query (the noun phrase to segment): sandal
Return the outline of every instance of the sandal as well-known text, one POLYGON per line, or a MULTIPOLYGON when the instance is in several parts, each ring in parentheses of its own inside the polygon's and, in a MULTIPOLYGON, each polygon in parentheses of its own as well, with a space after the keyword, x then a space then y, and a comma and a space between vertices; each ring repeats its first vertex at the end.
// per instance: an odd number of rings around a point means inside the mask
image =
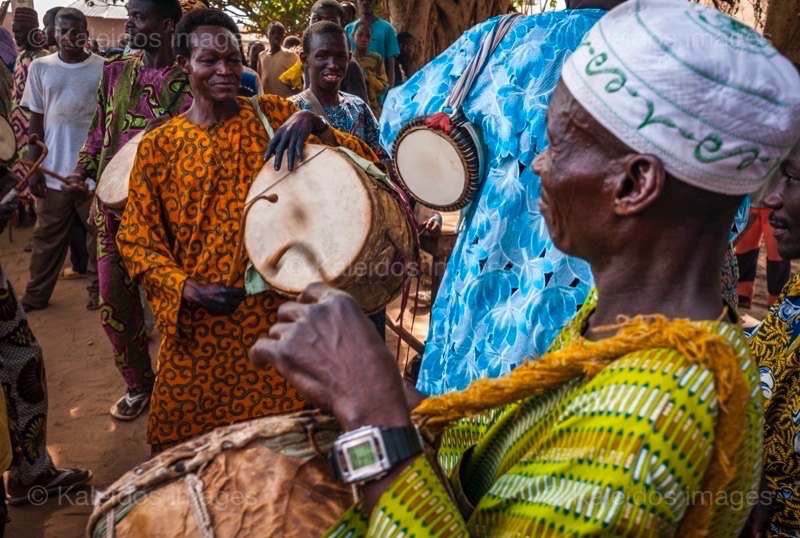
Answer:
POLYGON ((18 505, 33 502, 39 505, 43 504, 50 494, 56 493, 60 494, 84 485, 90 481, 93 475, 90 470, 74 468, 72 469, 57 469, 38 479, 31 484, 24 486, 12 480, 8 480, 7 493, 7 500, 9 505, 18 505))
POLYGON ((113 418, 122 421, 132 421, 139 417, 145 410, 148 406, 150 401, 150 392, 136 392, 128 391, 125 395, 116 402, 110 409, 110 413, 113 418))
POLYGON ((90 297, 86 305, 87 310, 94 311, 99 310, 100 308, 100 301, 98 297, 90 297))

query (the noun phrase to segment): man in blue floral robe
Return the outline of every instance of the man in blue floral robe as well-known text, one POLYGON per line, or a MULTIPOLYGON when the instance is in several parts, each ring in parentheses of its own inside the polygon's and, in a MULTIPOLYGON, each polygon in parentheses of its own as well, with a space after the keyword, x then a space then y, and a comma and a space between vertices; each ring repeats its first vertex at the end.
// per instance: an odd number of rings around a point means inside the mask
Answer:
MULTIPOLYGON (((527 358, 540 356, 582 305, 592 285, 590 270, 584 261, 568 257, 554 248, 538 208, 540 181, 530 168, 533 158, 546 148, 545 115, 563 64, 587 32, 606 12, 601 9, 580 9, 579 2, 568 2, 572 9, 519 18, 489 60, 464 103, 465 117, 480 127, 487 150, 485 177, 476 199, 464 212, 464 222, 433 310, 418 388, 428 396, 463 389, 475 378, 502 376, 527 358)), ((499 19, 492 19, 468 31, 465 35, 400 88, 390 93, 384 108, 381 127, 383 147, 391 147, 398 132, 409 120, 441 111, 456 82, 499 19)), ((609 9, 620 2, 608 0, 593 3, 609 9)))

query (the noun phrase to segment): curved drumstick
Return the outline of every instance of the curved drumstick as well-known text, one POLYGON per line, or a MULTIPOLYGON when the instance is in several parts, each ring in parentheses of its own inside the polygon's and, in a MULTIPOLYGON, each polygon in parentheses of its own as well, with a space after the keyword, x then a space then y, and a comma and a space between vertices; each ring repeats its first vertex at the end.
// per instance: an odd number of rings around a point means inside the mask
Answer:
POLYGON ((249 202, 244 209, 241 221, 240 231, 238 236, 236 249, 233 262, 232 269, 228 277, 226 284, 227 287, 232 287, 235 281, 237 274, 237 268, 243 260, 245 231, 246 225, 246 219, 251 209, 257 201, 265 200, 271 203, 277 203, 278 199, 278 194, 268 194, 264 193, 249 202))
POLYGON ((33 162, 21 160, 19 162, 29 168, 23 177, 17 184, 17 190, 21 188, 27 183, 34 172, 39 171, 57 180, 63 184, 67 185, 71 184, 64 177, 57 173, 42 166, 42 164, 49 152, 49 150, 45 143, 35 134, 30 136, 29 143, 35 144, 41 148, 41 155, 33 162))
POLYGON ((287 241, 282 247, 278 249, 268 261, 267 265, 272 271, 276 271, 279 263, 289 250, 293 249, 297 250, 304 255, 320 275, 322 282, 332 287, 332 281, 325 273, 321 263, 311 248, 305 243, 298 241, 287 241))

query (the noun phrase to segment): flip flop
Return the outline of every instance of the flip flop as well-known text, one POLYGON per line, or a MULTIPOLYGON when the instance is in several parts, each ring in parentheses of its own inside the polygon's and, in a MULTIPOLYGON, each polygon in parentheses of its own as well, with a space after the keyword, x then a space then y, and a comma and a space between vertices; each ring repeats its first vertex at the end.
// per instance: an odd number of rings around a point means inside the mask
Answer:
POLYGON ((84 485, 90 481, 93 475, 90 470, 74 468, 75 469, 57 469, 51 479, 46 482, 35 483, 28 486, 18 486, 9 484, 7 495, 7 500, 9 505, 18 505, 36 501, 36 502, 46 500, 48 494, 70 490, 84 485), (31 496, 35 491, 35 497, 31 496))
POLYGON ((142 392, 136 393, 126 392, 126 394, 115 403, 110 409, 110 413, 113 418, 122 421, 132 421, 139 417, 145 410, 149 404, 151 396, 149 392, 142 392), (121 413, 119 407, 124 402, 132 414, 126 415, 121 413))

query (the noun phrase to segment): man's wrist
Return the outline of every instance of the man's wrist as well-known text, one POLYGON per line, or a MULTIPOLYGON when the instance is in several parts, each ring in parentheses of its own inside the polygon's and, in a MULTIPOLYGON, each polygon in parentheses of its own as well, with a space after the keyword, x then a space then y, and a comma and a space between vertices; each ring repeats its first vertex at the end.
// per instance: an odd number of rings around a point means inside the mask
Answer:
POLYGON ((393 428, 398 428, 413 425, 406 404, 403 392, 399 390, 399 397, 392 402, 382 398, 359 402, 352 405, 346 404, 336 412, 337 418, 345 431, 351 431, 364 426, 371 426, 393 428))

